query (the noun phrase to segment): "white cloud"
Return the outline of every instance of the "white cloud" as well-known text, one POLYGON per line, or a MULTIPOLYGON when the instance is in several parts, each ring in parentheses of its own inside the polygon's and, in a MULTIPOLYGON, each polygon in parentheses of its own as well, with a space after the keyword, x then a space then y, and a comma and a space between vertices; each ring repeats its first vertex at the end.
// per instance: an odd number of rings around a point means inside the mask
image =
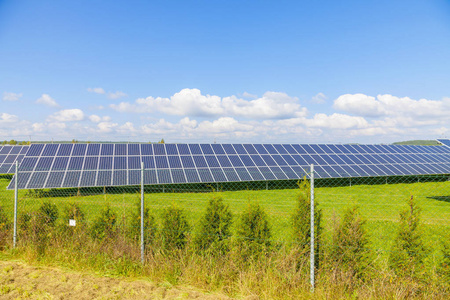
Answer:
POLYGON ((17 101, 24 95, 21 93, 16 93, 8 92, 4 92, 3 94, 3 98, 1 98, 5 101, 17 101))
POLYGON ((387 94, 374 97, 361 94, 346 94, 337 98, 334 103, 334 108, 343 111, 360 116, 373 117, 380 117, 385 116, 394 117, 429 118, 447 118, 450 113, 450 100, 445 97, 442 101, 422 99, 416 100, 406 97, 398 97, 387 94))
POLYGON ((117 99, 128 96, 127 95, 127 94, 121 91, 111 92, 106 92, 103 88, 99 87, 95 87, 97 88, 88 88, 87 91, 91 93, 102 94, 100 95, 105 95, 110 99, 117 99))
POLYGON ((47 94, 42 94, 42 96, 36 100, 36 103, 41 104, 52 107, 59 107, 59 103, 58 105, 57 102, 47 94))
POLYGON ((361 128, 367 128, 370 124, 362 117, 357 117, 335 113, 331 115, 328 115, 320 113, 315 115, 314 115, 313 119, 306 119, 304 123, 307 127, 316 127, 332 129, 340 129, 361 128))
POLYGON ((301 107, 297 98, 291 97, 284 93, 272 92, 266 92, 263 97, 252 100, 246 100, 233 96, 221 98, 222 97, 211 95, 203 95, 199 89, 184 89, 169 98, 154 97, 140 98, 133 103, 127 102, 122 102, 118 104, 111 104, 110 107, 115 110, 121 112, 148 113, 161 112, 170 115, 177 115, 195 117, 208 117, 221 116, 240 117, 252 119, 277 119, 295 116, 303 116, 307 114, 306 108, 301 107))
POLYGON ((84 119, 84 114, 82 110, 78 109, 66 109, 57 112, 49 116, 47 120, 50 122, 53 121, 61 122, 65 122, 80 121, 84 119))
POLYGON ((119 126, 119 124, 118 123, 106 122, 101 122, 97 124, 98 129, 100 133, 108 133, 113 132, 115 128, 119 126))
POLYGON ((313 97, 312 96, 312 100, 314 103, 321 104, 325 103, 328 98, 326 95, 320 92, 321 93, 319 93, 313 97))
POLYGON ((106 93, 104 89, 100 87, 95 87, 97 88, 88 88, 87 91, 93 93, 100 94, 104 94, 106 93))
POLYGON ((109 92, 107 95, 108 98, 111 99, 118 99, 124 97, 128 96, 125 93, 120 91, 115 91, 117 92, 112 93, 114 92, 109 92))
POLYGON ((19 119, 16 115, 12 115, 7 113, 1 113, 0 116, 0 124, 7 124, 14 123, 19 121, 19 119))
POLYGON ((244 92, 243 94, 242 92, 242 97, 245 98, 256 99, 257 97, 257 95, 246 92, 244 92))
POLYGON ((102 122, 107 122, 111 120, 111 117, 107 116, 99 117, 101 116, 95 115, 90 115, 89 118, 90 121, 94 123, 98 123, 104 121, 102 122))

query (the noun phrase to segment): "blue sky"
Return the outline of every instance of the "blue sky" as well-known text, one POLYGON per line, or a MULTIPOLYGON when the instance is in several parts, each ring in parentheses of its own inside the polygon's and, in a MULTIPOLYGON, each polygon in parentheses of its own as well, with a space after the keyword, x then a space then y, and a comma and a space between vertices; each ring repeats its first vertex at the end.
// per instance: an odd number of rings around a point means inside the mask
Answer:
POLYGON ((260 142, 268 143, 343 142, 379 143, 413 139, 431 139, 450 136, 450 2, 441 0, 415 1, 94 1, 42 1, 0 0, 0 139, 45 140, 156 141, 163 138, 168 142, 260 142))

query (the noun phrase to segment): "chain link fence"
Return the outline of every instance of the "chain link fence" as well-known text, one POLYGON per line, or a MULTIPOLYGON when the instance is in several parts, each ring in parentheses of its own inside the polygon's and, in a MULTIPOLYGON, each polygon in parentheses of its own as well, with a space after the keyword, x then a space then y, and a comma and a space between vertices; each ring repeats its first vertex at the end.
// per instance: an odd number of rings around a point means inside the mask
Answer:
MULTIPOLYGON (((84 265, 107 273, 130 274, 138 273, 153 278, 159 278, 174 284, 185 283, 209 289, 215 287, 230 295, 255 294, 268 298, 290 298, 310 289, 311 241, 311 180, 307 176, 302 180, 271 181, 230 183, 211 183, 107 187, 97 187, 33 190, 17 190, 17 241, 15 251, 40 259, 44 258, 62 262, 67 265, 84 265), (272 287, 268 292, 263 290, 263 286, 272 287)), ((388 297, 399 298, 413 296, 447 298, 450 278, 450 188, 449 175, 406 176, 324 179, 314 180, 314 268, 316 292, 324 296, 345 297, 357 291, 359 297, 388 297)), ((0 180, 0 250, 13 249, 15 191, 6 189, 13 175, 1 175, 0 180)), ((151 170, 144 170, 144 176, 151 176, 151 170)))

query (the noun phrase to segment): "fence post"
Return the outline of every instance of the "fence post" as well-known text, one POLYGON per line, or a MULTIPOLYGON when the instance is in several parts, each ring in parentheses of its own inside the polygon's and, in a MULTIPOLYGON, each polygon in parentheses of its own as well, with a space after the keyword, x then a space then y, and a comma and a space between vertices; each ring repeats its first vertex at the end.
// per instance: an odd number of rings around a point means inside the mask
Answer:
POLYGON ((16 246, 17 238, 17 214, 18 194, 18 161, 16 161, 15 166, 15 176, 14 195, 14 212, 13 239, 13 248, 17 247, 16 246))
POLYGON ((311 234, 310 243, 310 274, 311 292, 314 292, 315 286, 315 257, 314 236, 314 227, 315 223, 314 216, 314 166, 315 165, 311 164, 310 177, 310 188, 311 188, 310 192, 311 196, 310 197, 311 201, 310 206, 311 211, 310 222, 311 234))
POLYGON ((145 163, 141 162, 141 223, 140 221, 141 229, 141 261, 143 265, 144 263, 144 164, 145 163))

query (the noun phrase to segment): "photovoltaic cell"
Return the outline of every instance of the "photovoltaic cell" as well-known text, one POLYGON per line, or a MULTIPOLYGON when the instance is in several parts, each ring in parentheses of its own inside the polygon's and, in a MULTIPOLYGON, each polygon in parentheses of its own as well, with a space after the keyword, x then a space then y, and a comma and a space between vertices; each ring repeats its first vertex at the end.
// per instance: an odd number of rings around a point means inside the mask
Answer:
MULTIPOLYGON (((301 144, 147 144, 34 144, 30 146, 0 146, 0 172, 11 172, 14 168, 14 161, 20 161, 18 184, 20 188, 55 188, 60 187, 140 185, 141 160, 144 164, 144 184, 161 184, 201 182, 227 182, 298 179, 309 174, 310 164, 315 164, 315 177, 326 178, 446 174, 450 174, 450 147, 438 146, 363 145, 301 144)), ((14 178, 8 188, 13 188, 14 178)))

